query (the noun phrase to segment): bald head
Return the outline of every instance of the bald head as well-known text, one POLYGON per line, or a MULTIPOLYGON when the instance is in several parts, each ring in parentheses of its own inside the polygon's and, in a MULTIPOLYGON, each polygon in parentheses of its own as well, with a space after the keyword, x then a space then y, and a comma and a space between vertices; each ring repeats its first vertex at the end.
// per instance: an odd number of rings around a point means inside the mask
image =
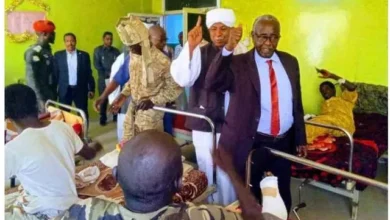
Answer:
POLYGON ((252 37, 256 50, 261 57, 267 58, 271 58, 275 51, 277 47, 280 37, 280 24, 276 17, 269 15, 264 15, 257 18, 253 24, 252 37))
POLYGON ((155 25, 149 28, 149 37, 152 44, 154 46, 160 50, 162 51, 164 48, 166 44, 166 33, 164 29, 162 27, 158 25, 155 25))
POLYGON ((173 138, 168 134, 154 130, 148 130, 137 135, 123 146, 119 158, 117 170, 117 175, 118 181, 124 192, 127 205, 135 204, 140 207, 146 207, 143 211, 152 211, 150 207, 157 203, 170 203, 174 194, 177 190, 182 174, 182 165, 180 148, 173 138))

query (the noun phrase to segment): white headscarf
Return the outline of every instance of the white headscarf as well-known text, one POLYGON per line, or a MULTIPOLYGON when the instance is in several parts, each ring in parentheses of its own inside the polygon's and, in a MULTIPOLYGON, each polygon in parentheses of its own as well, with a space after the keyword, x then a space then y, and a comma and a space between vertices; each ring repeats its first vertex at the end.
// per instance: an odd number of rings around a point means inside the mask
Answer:
POLYGON ((207 12, 206 17, 206 24, 209 29, 213 24, 220 22, 229 27, 233 27, 236 21, 236 18, 233 10, 231 9, 217 8, 219 9, 214 9, 207 12))

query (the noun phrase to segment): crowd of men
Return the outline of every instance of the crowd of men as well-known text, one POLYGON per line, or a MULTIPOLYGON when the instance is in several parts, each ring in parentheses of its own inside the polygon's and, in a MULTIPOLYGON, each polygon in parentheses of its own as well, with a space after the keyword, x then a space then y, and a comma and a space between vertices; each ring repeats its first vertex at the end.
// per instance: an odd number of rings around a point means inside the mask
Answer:
MULTIPOLYGON (((68 127, 60 123, 42 123, 37 120, 38 111, 42 111, 45 100, 59 98, 60 103, 74 104, 88 113, 87 100, 94 97, 95 86, 89 54, 76 48, 76 36, 70 32, 64 35, 65 50, 57 52, 52 56, 50 46, 55 40, 55 23, 46 20, 33 23, 39 39, 37 44, 29 48, 25 54, 27 85, 11 85, 6 88, 6 117, 20 128, 20 135, 6 146, 6 175, 18 175, 24 188, 22 199, 18 204, 28 214, 38 218, 49 218, 60 216, 64 218, 89 219, 111 218, 124 219, 287 219, 291 208, 290 175, 290 161, 269 154, 268 147, 292 154, 304 154, 307 139, 302 101, 299 63, 293 55, 276 49, 280 40, 281 26, 277 18, 271 15, 259 16, 254 22, 252 30, 253 49, 248 51, 239 46, 242 35, 241 25, 235 27, 236 19, 232 9, 215 9, 208 12, 205 21, 212 41, 204 45, 201 17, 188 35, 187 42, 183 44, 182 33, 178 35, 181 43, 174 51, 166 50, 166 31, 159 26, 148 27, 136 16, 122 17, 116 28, 124 47, 122 53, 112 46, 113 36, 110 32, 103 33, 103 46, 97 47, 94 52, 94 65, 98 72, 98 88, 100 96, 93 105, 100 113, 100 125, 106 124, 107 102, 112 113, 117 114, 118 136, 124 146, 119 156, 118 167, 114 169, 114 175, 124 192, 126 201, 125 208, 113 203, 97 199, 78 201, 74 183, 74 154, 85 152, 82 142, 70 132, 68 127), (208 116, 215 124, 218 150, 213 151, 213 134, 207 122, 196 118, 186 118, 186 127, 191 129, 199 169, 204 172, 209 180, 213 179, 213 165, 217 163, 217 193, 208 201, 225 206, 239 199, 243 215, 231 213, 218 206, 206 205, 198 207, 186 204, 172 204, 172 195, 179 189, 182 176, 182 166, 179 147, 171 136, 164 134, 164 113, 152 110, 154 106, 168 106, 183 93, 183 88, 190 88, 188 111, 208 116), (34 161, 34 156, 23 151, 24 143, 33 143, 36 137, 46 142, 30 150, 61 158, 66 164, 58 163, 40 179, 32 176, 51 164, 34 161), (44 180, 49 185, 59 181, 50 181, 56 169, 63 170, 63 178, 71 178, 54 187, 48 195, 37 186, 44 180), (254 163, 251 175, 251 193, 244 185, 246 160, 252 149, 254 163), (23 161, 14 162, 16 155, 21 155, 38 165, 27 168, 23 161), (29 102, 32 109, 23 109, 21 102, 29 102), (264 173, 272 173, 275 177, 269 177, 264 173), (31 168, 35 172, 25 172, 31 168)), ((352 84, 325 70, 321 70, 322 77, 339 80, 351 93, 356 89, 352 84)), ((321 85, 321 91, 327 100, 335 96, 334 87, 321 85)), ((24 213, 12 211, 9 215, 20 216, 24 213)))

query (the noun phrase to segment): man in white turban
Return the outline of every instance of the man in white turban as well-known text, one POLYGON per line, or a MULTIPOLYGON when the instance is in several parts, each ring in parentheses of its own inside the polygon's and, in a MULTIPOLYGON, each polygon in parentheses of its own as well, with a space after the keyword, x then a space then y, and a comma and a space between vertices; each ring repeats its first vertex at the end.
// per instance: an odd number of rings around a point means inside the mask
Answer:
MULTIPOLYGON (((202 46, 202 22, 200 16, 196 25, 188 34, 188 42, 186 42, 178 58, 174 60, 171 66, 171 75, 178 84, 183 87, 190 87, 189 110, 192 112, 208 116, 214 122, 217 134, 217 143, 220 136, 221 129, 228 104, 229 94, 216 91, 210 91, 205 88, 205 77, 210 64, 215 56, 218 54, 228 41, 230 29, 232 28, 236 21, 235 15, 233 10, 220 8, 209 11, 206 16, 206 23, 212 43, 202 46)), ((198 166, 201 171, 205 172, 209 181, 209 185, 213 183, 213 163, 211 153, 213 142, 213 136, 210 126, 205 120, 187 117, 186 122, 186 127, 192 130, 192 137, 195 148, 198 166)), ((217 193, 211 198, 209 198, 209 202, 213 201, 222 205, 228 205, 237 199, 233 188, 226 174, 217 168, 217 193)))

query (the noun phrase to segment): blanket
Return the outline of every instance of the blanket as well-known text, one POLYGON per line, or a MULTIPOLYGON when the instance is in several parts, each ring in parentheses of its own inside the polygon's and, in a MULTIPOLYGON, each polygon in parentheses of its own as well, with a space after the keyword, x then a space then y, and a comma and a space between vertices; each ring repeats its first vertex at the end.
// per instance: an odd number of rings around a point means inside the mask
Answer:
MULTIPOLYGON (((355 139, 354 142, 353 167, 353 173, 370 178, 375 178, 377 169, 377 160, 380 152, 378 147, 375 142, 368 140, 355 139)), ((350 150, 350 145, 347 137, 337 137, 335 143, 334 143, 338 148, 323 152, 315 151, 309 151, 307 159, 343 170, 348 171, 348 165, 350 150)), ((308 178, 327 183, 335 187, 340 186, 344 178, 340 176, 332 174, 299 164, 293 163, 292 166, 292 176, 299 178, 308 178)), ((357 182, 356 189, 362 191, 368 186, 357 182)))

